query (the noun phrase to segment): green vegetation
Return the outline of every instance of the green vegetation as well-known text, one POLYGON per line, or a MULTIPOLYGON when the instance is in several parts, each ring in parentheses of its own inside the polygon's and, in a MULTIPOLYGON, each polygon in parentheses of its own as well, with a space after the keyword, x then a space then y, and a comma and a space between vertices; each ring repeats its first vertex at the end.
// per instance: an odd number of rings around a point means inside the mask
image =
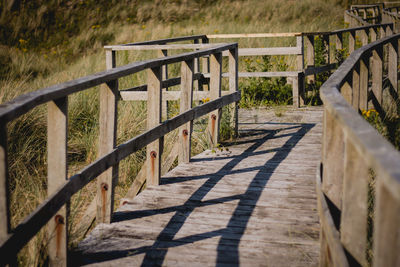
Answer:
MULTIPOLYGON (((4 1, 0 2, 0 97, 0 103, 10 100, 21 94, 103 70, 105 65, 103 45, 132 42, 195 34, 265 32, 323 31, 342 27, 343 8, 340 1, 328 1, 308 0, 283 2, 278 0, 262 1, 255 0, 217 1, 200 0, 194 1, 167 0, 145 1, 109 0, 31 1, 24 0, 4 1)), ((41 106, 8 124, 10 158, 9 163, 12 197, 11 202, 12 226, 16 225, 46 198, 46 106, 41 106)), ((98 120, 98 87, 76 94, 69 98, 68 160, 70 165, 67 175, 71 175, 97 158, 98 120)), ((290 89, 285 78, 265 79, 258 78, 239 81, 245 99, 240 102, 242 106, 290 104, 290 89)), ((120 102, 118 109, 118 144, 142 132, 146 126, 146 104, 142 102, 120 102)), ((71 237, 70 242, 72 247, 82 237, 85 227, 76 223, 81 219, 84 209, 95 195, 94 184, 90 184, 71 200, 71 216, 73 220, 70 226, 71 237)), ((144 151, 140 151, 120 164, 119 184, 116 190, 117 198, 124 195, 142 164, 145 157, 144 151)), ((21 251, 18 263, 22 265, 41 265, 45 263, 45 234, 43 230, 21 251)), ((284 70, 292 68, 293 59, 277 57, 251 58, 240 63, 240 69, 252 69, 269 70, 273 68, 284 70)), ((204 127, 206 120, 200 120, 195 123, 193 142, 193 153, 197 153, 209 147, 204 127)), ((124 51, 117 54, 117 65, 156 56, 149 52, 136 53, 124 51)), ((278 41, 269 39, 247 39, 240 42, 242 46, 267 46, 291 44, 291 40, 278 41)), ((144 75, 138 74, 120 80, 120 88, 126 88, 145 83, 144 75)), ((229 112, 224 111, 222 122, 222 138, 230 138, 232 133, 229 129, 229 112)), ((167 154, 177 133, 167 135, 167 154)), ((171 65, 171 77, 178 75, 179 66, 171 65)), ((171 116, 178 112, 178 103, 169 110, 171 116)))

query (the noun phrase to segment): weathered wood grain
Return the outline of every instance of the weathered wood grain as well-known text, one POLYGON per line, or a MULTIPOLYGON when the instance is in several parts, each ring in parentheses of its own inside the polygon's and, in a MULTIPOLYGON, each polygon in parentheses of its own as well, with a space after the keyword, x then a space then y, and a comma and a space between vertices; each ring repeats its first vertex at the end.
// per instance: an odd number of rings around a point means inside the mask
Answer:
MULTIPOLYGON (((161 121, 162 89, 162 67, 155 67, 157 68, 148 69, 147 74, 148 93, 147 108, 147 129, 151 129, 155 127, 160 125, 161 121)), ((153 142, 147 145, 146 152, 146 158, 149 162, 147 166, 147 172, 146 185, 158 185, 161 174, 161 159, 163 148, 163 136, 153 142)))
MULTIPOLYGON (((221 85, 222 63, 222 53, 212 54, 210 57, 210 100, 218 99, 221 95, 221 85)), ((208 130, 208 135, 209 141, 212 147, 216 147, 219 141, 219 132, 222 109, 219 109, 214 111, 209 114, 207 132, 208 130)))
MULTIPOLYGON (((48 182, 48 187, 47 189, 49 197, 51 195, 64 184, 67 178, 67 140, 68 108, 68 98, 66 97, 48 103, 47 132, 47 142, 48 182)), ((67 266, 67 255, 68 219, 68 205, 62 207, 52 219, 48 222, 48 235, 49 241, 48 245, 49 261, 52 266, 67 266)))
POLYGON ((318 236, 319 228, 316 210, 315 173, 318 162, 320 146, 322 109, 315 109, 298 111, 288 107, 287 114, 283 115, 282 122, 276 121, 272 111, 256 111, 260 118, 255 118, 251 111, 241 110, 240 133, 259 133, 254 135, 245 135, 226 151, 207 151, 194 157, 190 163, 181 164, 162 178, 160 186, 149 186, 134 199, 126 202, 114 216, 115 222, 110 225, 100 225, 80 244, 79 250, 83 257, 98 265, 109 264, 134 264, 183 265, 192 262, 204 265, 225 265, 240 264, 282 266, 316 266, 318 262, 318 236), (297 144, 301 146, 310 146, 311 150, 305 154, 302 148, 296 149, 297 144), (286 123, 293 116, 303 122, 286 123))
MULTIPOLYGON (((100 90, 99 133, 99 158, 111 152, 114 148, 116 144, 117 124, 117 112, 118 80, 112 80, 107 85, 103 85, 100 90)), ((97 222, 109 223, 113 212, 114 194, 114 189, 118 179, 118 165, 113 165, 107 170, 101 174, 97 181, 97 192, 96 196, 97 200, 97 222)), ((106 51, 106 69, 112 69, 116 67, 116 60, 115 51, 106 51)))
POLYGON ((237 44, 230 44, 226 45, 218 45, 212 48, 170 56, 163 58, 154 59, 132 63, 127 65, 118 67, 81 78, 56 85, 47 88, 22 95, 9 102, 0 105, 0 119, 6 122, 10 121, 26 113, 30 110, 39 105, 95 86, 112 81, 117 79, 146 69, 168 64, 176 63, 185 60, 193 59, 197 57, 202 57, 214 53, 219 53, 225 50, 237 48, 237 44))
MULTIPOLYGON (((182 62, 181 69, 181 74, 182 80, 181 84, 180 107, 180 112, 182 113, 192 108, 193 96, 193 84, 194 64, 194 60, 182 62)), ((190 161, 191 151, 191 141, 193 126, 193 121, 190 121, 185 124, 179 128, 179 139, 180 147, 178 155, 178 163, 186 163, 190 161)))
MULTIPOLYGON (((238 91, 239 90, 238 83, 238 51, 239 50, 235 49, 233 50, 229 50, 229 91, 230 93, 234 93, 238 91)), ((239 136, 238 135, 238 126, 239 122, 237 121, 239 120, 238 113, 238 102, 236 102, 230 105, 231 111, 231 126, 233 126, 234 136, 235 137, 239 136)))

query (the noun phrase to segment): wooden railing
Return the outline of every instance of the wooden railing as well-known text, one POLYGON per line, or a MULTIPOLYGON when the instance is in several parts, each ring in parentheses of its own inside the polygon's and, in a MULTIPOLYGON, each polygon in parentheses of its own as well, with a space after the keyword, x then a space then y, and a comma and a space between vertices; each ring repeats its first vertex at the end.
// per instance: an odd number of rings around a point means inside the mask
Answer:
MULTIPOLYGON (((393 24, 391 23, 369 25, 344 29, 328 32, 284 33, 264 33, 230 34, 198 35, 127 44, 105 46, 106 51, 111 51, 130 50, 134 51, 151 50, 157 50, 160 57, 168 56, 170 50, 179 50, 183 49, 194 50, 206 48, 217 44, 209 42, 212 40, 231 39, 238 40, 252 38, 295 38, 296 42, 296 46, 290 47, 273 47, 257 48, 253 47, 239 48, 238 56, 264 56, 291 55, 297 57, 296 61, 296 65, 297 70, 293 71, 267 72, 239 72, 238 76, 242 78, 259 77, 290 77, 292 81, 293 106, 299 107, 305 104, 306 95, 305 88, 306 76, 311 81, 316 74, 332 71, 337 68, 338 64, 335 58, 335 52, 347 47, 350 53, 354 51, 356 47, 356 41, 359 37, 362 45, 368 44, 369 40, 372 41, 382 38, 393 33, 393 24), (316 66, 315 61, 315 41, 317 37, 322 39, 326 52, 326 64, 321 66, 316 66), (193 44, 170 44, 173 42, 180 42, 182 41, 193 41, 193 44), (344 40, 348 40, 348 45, 344 44, 344 40)), ((199 100, 208 97, 208 92, 202 88, 208 83, 209 75, 209 57, 203 57, 195 60, 195 78, 198 82, 195 88, 194 99, 199 100)), ((123 100, 138 101, 147 99, 146 85, 140 85, 134 87, 121 90, 120 94, 123 100)), ((163 89, 179 84, 179 78, 169 78, 168 67, 164 65, 163 72, 163 89)), ((179 99, 179 91, 168 91, 164 90, 163 114, 166 114, 167 101, 179 99)), ((223 77, 228 77, 228 73, 222 73, 223 77)), ((351 14, 347 19, 350 20, 353 18, 351 14)), ((355 22, 349 24, 358 25, 360 24, 355 22)))
MULTIPOLYGON (((160 160, 163 149, 163 136, 179 127, 180 146, 179 151, 179 162, 187 162, 190 158, 190 144, 193 120, 209 113, 209 129, 211 141, 218 144, 219 123, 222 107, 240 100, 238 89, 238 45, 233 44, 216 45, 198 51, 133 63, 115 68, 114 51, 108 50, 106 62, 108 70, 75 80, 23 95, 10 102, 0 105, 0 256, 0 265, 15 263, 16 254, 44 225, 48 224, 49 237, 52 237, 48 245, 51 265, 66 265, 67 259, 68 216, 67 205, 72 196, 97 177, 97 222, 109 223, 113 212, 113 196, 118 174, 118 162, 147 145, 147 157, 151 162, 147 168, 147 185, 159 184, 160 176, 160 160), (37 106, 47 103, 48 135, 48 198, 34 211, 13 229, 11 229, 9 208, 10 200, 7 154, 7 124, 37 106), (102 85, 100 89, 100 115, 99 158, 71 177, 67 178, 67 133, 68 95, 91 88, 98 85, 102 85), (116 146, 117 105, 119 98, 118 79, 145 70, 147 74, 147 122, 148 130, 144 133, 116 146), (166 121, 161 122, 161 90, 163 86, 162 69, 164 65, 181 62, 181 71, 180 114, 166 121), (210 56, 210 102, 192 108, 194 72, 194 59, 204 56, 210 56), (222 53, 227 51, 229 56, 229 94, 221 96, 222 53)), ((155 43, 147 42, 148 46, 155 43)))
POLYGON ((398 101, 398 63, 400 34, 395 34, 366 45, 352 53, 321 88, 321 95, 324 105, 323 146, 321 167, 317 176, 318 209, 321 223, 321 258, 320 266, 387 266, 398 266, 400 259, 400 241, 399 237, 400 213, 400 153, 387 141, 360 115, 360 111, 373 107, 377 110, 385 111, 383 95, 383 90, 388 90, 396 97, 391 101, 398 101), (384 87, 383 81, 387 71, 388 87, 384 87))

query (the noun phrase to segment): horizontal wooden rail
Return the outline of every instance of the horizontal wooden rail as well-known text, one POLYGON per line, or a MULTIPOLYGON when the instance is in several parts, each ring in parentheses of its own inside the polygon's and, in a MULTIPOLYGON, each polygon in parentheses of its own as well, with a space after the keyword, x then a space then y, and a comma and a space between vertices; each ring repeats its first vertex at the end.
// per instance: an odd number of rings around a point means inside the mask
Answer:
POLYGON ((175 63, 182 61, 204 56, 214 53, 221 52, 228 49, 233 49, 238 45, 234 44, 228 44, 202 50, 167 57, 132 63, 124 66, 118 67, 81 78, 56 85, 20 96, 9 102, 0 105, 0 121, 4 123, 14 119, 26 113, 38 105, 81 91, 105 83, 110 82, 119 78, 142 71, 149 68, 153 68, 157 66, 175 63))
POLYGON ((225 38, 226 39, 245 38, 261 38, 280 37, 292 37, 299 36, 303 33, 299 32, 292 32, 288 33, 257 33, 237 34, 215 34, 205 35, 210 39, 221 39, 225 38))
POLYGON ((366 120, 359 115, 360 109, 367 109, 372 106, 368 101, 368 94, 372 94, 375 100, 373 104, 375 109, 384 112, 382 95, 383 85, 383 66, 388 65, 389 87, 398 93, 398 63, 399 51, 398 42, 400 38, 400 34, 396 34, 384 38, 364 46, 352 53, 321 88, 321 95, 324 105, 324 124, 322 166, 321 177, 318 177, 317 183, 320 218, 332 217, 332 220, 321 220, 321 266, 332 264, 336 266, 335 262, 340 262, 339 266, 350 266, 352 261, 356 261, 360 265, 365 266, 371 264, 367 258, 367 250, 371 250, 373 254, 372 266, 395 266, 400 260, 399 250, 400 244, 397 235, 400 223, 400 153, 373 128, 366 120), (369 237, 367 232, 368 222, 368 215, 373 209, 373 235, 369 237), (385 48, 389 54, 387 59, 382 55, 385 48), (368 206, 372 198, 375 202, 375 206, 368 206), (368 248, 368 242, 373 242, 373 247, 368 248), (375 179, 374 186, 370 184, 375 179), (340 235, 334 234, 336 230, 340 235), (351 260, 346 255, 351 255, 351 260), (374 190, 368 188, 372 186, 374 190))
POLYGON ((1 261, 6 263, 11 260, 16 251, 20 250, 42 227, 50 218, 54 216, 61 207, 77 192, 103 172, 116 164, 131 154, 137 151, 168 133, 176 129, 180 126, 188 122, 205 115, 212 111, 223 107, 227 105, 240 100, 240 92, 235 92, 191 109, 169 120, 165 121, 160 125, 137 136, 116 147, 113 151, 103 156, 87 166, 80 172, 69 178, 67 182, 52 195, 48 197, 45 201, 10 233, 7 238, 0 247, 1 261))
MULTIPOLYGON (((179 151, 179 162, 190 160, 190 139, 193 120, 210 113, 216 114, 209 118, 215 120, 211 138, 212 143, 218 144, 220 114, 223 106, 234 104, 234 112, 241 97, 237 87, 237 70, 238 47, 236 43, 217 45, 202 50, 138 62, 116 68, 115 51, 106 50, 106 65, 109 70, 20 96, 10 102, 0 105, 0 182, 1 186, 0 195, 0 214, 2 218, 0 226, 0 265, 12 264, 19 250, 47 223, 49 232, 49 260, 51 265, 67 265, 68 208, 67 204, 71 196, 97 177, 97 222, 110 223, 113 212, 114 200, 114 190, 118 176, 118 163, 129 155, 147 146, 147 160, 152 163, 147 165, 147 184, 159 184, 161 169, 161 157, 163 150, 163 139, 166 134, 180 127, 181 129, 179 136, 185 135, 185 142, 180 142, 179 151), (13 229, 10 228, 7 158, 7 123, 13 120, 37 106, 48 102, 48 198, 33 212, 13 229), (67 177, 67 134, 68 95, 102 84, 100 91, 99 158, 72 177, 67 177), (116 147, 117 106, 118 95, 144 93, 143 100, 147 100, 147 131, 131 139, 116 147), (207 55, 211 58, 210 96, 211 101, 192 108, 194 78, 202 78, 202 76, 194 73, 194 60, 207 55), (182 89, 179 93, 180 105, 180 114, 169 120, 161 122, 161 111, 162 87, 171 82, 180 84, 182 89), (118 78, 147 70, 146 92, 129 91, 118 92, 118 78), (225 49, 229 51, 229 91, 221 97, 221 83, 222 53, 225 49), (162 69, 164 65, 181 62, 181 77, 162 82, 162 69), (57 229, 57 236, 51 235, 57 229)), ((171 97, 178 99, 178 92, 171 97)))
POLYGON ((132 43, 122 44, 122 46, 126 46, 145 45, 159 45, 171 43, 175 42, 192 41, 208 39, 206 35, 193 35, 191 36, 186 36, 170 38, 155 40, 154 40, 139 42, 132 43))

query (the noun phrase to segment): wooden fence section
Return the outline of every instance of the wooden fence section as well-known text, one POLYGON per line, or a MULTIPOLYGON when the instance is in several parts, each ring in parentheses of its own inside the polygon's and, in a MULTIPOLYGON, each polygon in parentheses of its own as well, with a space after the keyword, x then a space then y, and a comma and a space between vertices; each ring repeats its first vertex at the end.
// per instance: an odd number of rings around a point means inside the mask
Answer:
POLYGON ((400 231, 400 153, 390 144, 369 124, 359 115, 359 111, 373 107, 380 112, 386 112, 383 102, 383 91, 388 89, 398 102, 398 66, 400 34, 396 34, 366 45, 352 53, 349 57, 328 80, 321 88, 321 97, 324 103, 324 123, 322 164, 317 178, 318 206, 321 223, 321 266, 331 265, 336 266, 369 266, 398 266, 400 262, 400 231), (383 87, 386 74, 389 83, 387 87, 383 87), (383 56, 388 53, 388 57, 383 56))
MULTIPOLYGON (((133 50, 133 51, 150 50, 158 50, 160 56, 167 56, 170 50, 194 50, 207 48, 217 45, 222 45, 217 43, 208 43, 212 40, 253 38, 296 38, 296 47, 239 48, 238 52, 238 56, 258 56, 267 55, 271 56, 280 55, 292 55, 297 56, 297 70, 293 71, 267 72, 239 72, 238 76, 242 78, 257 77, 292 77, 292 84, 293 106, 298 107, 303 106, 306 97, 305 86, 306 78, 313 80, 316 74, 332 71, 338 67, 336 56, 339 53, 347 46, 349 53, 355 51, 357 43, 356 40, 361 39, 361 46, 393 33, 393 23, 386 23, 384 24, 369 25, 338 30, 330 32, 286 33, 259 33, 237 34, 222 34, 189 36, 151 41, 118 45, 112 45, 104 47, 108 51, 133 50), (315 46, 316 38, 320 38, 323 42, 326 54, 326 65, 316 66, 315 61, 315 46), (180 42, 182 41, 192 41, 192 44, 170 44, 173 42, 180 42), (344 44, 344 40, 348 40, 348 45, 344 44)), ((210 75, 209 70, 209 57, 206 56, 195 60, 194 71, 195 69, 194 78, 198 83, 193 96, 195 100, 200 100, 209 96, 207 89, 202 86, 208 84, 210 75)), ((142 101, 147 99, 147 85, 142 85, 131 88, 120 90, 120 95, 123 100, 132 101, 142 101)), ((168 78, 168 68, 166 65, 163 70, 163 79, 162 86, 164 89, 179 84, 181 77, 168 78)), ((179 92, 163 90, 163 113, 165 117, 166 111, 167 101, 179 99, 179 92)), ((352 14, 347 17, 349 21, 352 17, 359 19, 351 25, 358 26, 360 18, 352 14)), ((223 73, 221 77, 229 77, 229 73, 223 73)), ((223 52, 223 56, 228 56, 227 52, 223 52)), ((229 93, 224 90, 223 93, 229 93)))
POLYGON ((193 52, 133 63, 115 68, 114 51, 107 51, 107 71, 101 72, 21 96, 10 102, 0 105, 0 218, 0 256, 0 265, 13 263, 18 252, 44 225, 48 224, 51 240, 49 246, 50 264, 67 265, 67 238, 68 210, 66 205, 72 196, 97 177, 97 221, 109 223, 113 210, 113 190, 118 177, 118 162, 147 145, 147 156, 150 160, 147 169, 147 184, 158 184, 160 175, 160 160, 163 144, 163 136, 180 126, 180 137, 185 140, 179 148, 180 162, 188 161, 190 154, 191 121, 208 113, 214 125, 212 138, 214 143, 218 143, 219 111, 223 106, 239 101, 240 97, 237 86, 237 44, 231 44, 219 45, 193 52), (32 213, 13 229, 10 227, 8 174, 7 167, 7 123, 26 113, 37 106, 47 103, 48 109, 48 198, 32 213), (91 88, 98 85, 103 85, 100 89, 100 115, 99 158, 72 177, 66 178, 67 165, 67 131, 68 95, 91 88), (148 130, 144 133, 116 146, 117 102, 119 100, 118 79, 142 71, 147 71, 148 113, 148 130), (162 69, 164 65, 181 62, 181 114, 161 123, 162 77, 162 69), (204 56, 210 56, 210 89, 212 101, 192 108, 191 104, 194 75, 193 66, 195 59, 204 56), (221 60, 223 51, 229 51, 229 79, 230 93, 221 97, 221 60))

